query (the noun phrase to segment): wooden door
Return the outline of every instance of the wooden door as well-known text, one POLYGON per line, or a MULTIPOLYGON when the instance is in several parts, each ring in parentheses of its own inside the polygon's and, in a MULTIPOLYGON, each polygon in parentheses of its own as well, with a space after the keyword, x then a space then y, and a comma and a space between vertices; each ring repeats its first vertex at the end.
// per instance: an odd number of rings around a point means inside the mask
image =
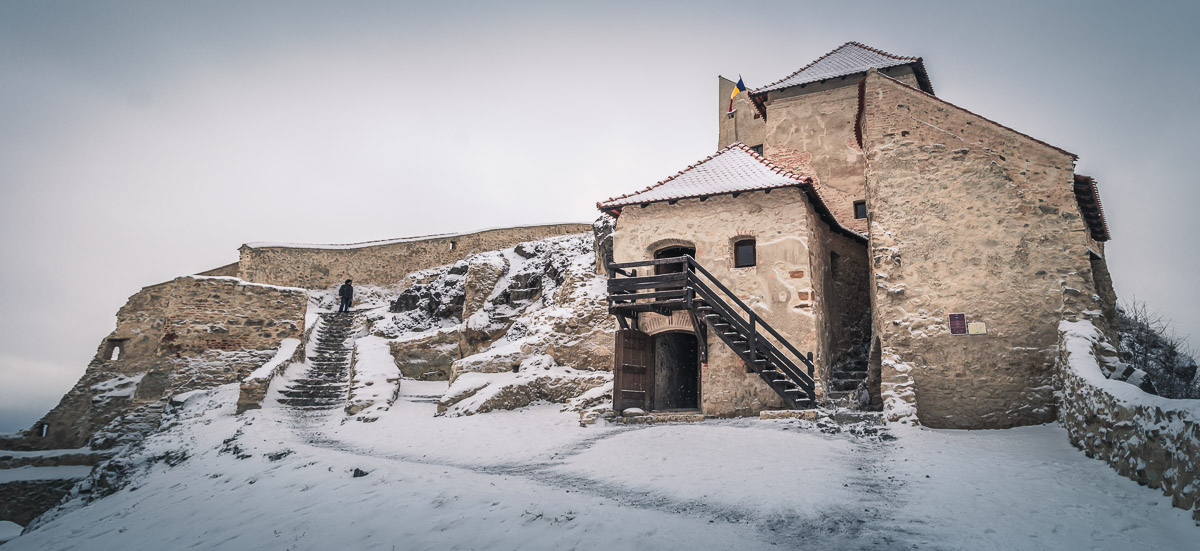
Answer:
POLYGON ((653 355, 650 336, 643 332, 631 329, 624 329, 616 331, 616 338, 614 364, 614 388, 613 395, 614 411, 618 413, 627 408, 640 408, 648 413, 653 403, 653 355))

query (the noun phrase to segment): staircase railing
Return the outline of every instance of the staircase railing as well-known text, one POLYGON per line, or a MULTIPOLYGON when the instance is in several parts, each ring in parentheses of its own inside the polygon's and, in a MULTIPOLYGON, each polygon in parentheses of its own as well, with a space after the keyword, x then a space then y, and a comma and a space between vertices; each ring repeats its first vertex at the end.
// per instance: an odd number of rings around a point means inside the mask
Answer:
MULTIPOLYGON (((627 277, 609 279, 609 302, 627 312, 678 309, 688 309, 702 316, 697 303, 697 298, 747 342, 746 363, 753 371, 761 373, 767 363, 805 392, 810 399, 815 397, 814 366, 810 355, 803 354, 767 322, 691 256, 683 256, 651 260, 608 264, 610 274, 619 274, 627 277), (636 268, 650 266, 678 266, 677 270, 668 273, 644 276, 637 276, 636 268), (790 355, 784 353, 772 340, 765 337, 762 332, 774 338, 790 355)), ((714 326, 714 331, 729 345, 731 340, 714 326)), ((712 318, 703 317, 712 326, 712 318)))

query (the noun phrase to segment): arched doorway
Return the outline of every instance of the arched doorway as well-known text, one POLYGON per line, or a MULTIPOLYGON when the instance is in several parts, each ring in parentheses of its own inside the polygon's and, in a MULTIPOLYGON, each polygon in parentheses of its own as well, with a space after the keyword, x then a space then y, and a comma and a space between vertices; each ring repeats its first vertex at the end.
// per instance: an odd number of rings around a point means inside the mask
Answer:
MULTIPOLYGON (((654 251, 654 259, 671 258, 683 256, 690 256, 695 257, 695 248, 686 246, 669 246, 654 251)), ((683 265, 679 264, 669 264, 665 265, 655 265, 655 275, 679 272, 683 272, 683 265)))
POLYGON ((654 361, 654 378, 653 409, 658 411, 671 410, 690 410, 699 409, 700 399, 700 367, 698 341, 695 335, 689 332, 667 332, 652 336, 652 346, 654 361))

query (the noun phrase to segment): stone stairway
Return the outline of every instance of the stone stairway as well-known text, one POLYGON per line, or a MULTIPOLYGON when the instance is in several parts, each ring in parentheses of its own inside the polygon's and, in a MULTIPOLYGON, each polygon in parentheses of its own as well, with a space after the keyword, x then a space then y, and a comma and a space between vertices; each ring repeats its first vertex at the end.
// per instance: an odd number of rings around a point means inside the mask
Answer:
POLYGON ((353 313, 323 313, 321 317, 321 323, 317 330, 315 355, 307 357, 309 369, 302 376, 292 381, 280 391, 280 403, 298 409, 335 409, 345 405, 349 390, 349 367, 351 362, 352 346, 347 344, 355 318, 353 313))
POLYGON ((635 407, 646 410, 650 408, 636 404, 640 400, 648 406, 645 389, 624 389, 621 385, 634 377, 622 374, 645 375, 653 362, 640 350, 648 350, 649 335, 636 329, 639 313, 648 312, 669 316, 673 311, 686 310, 692 312, 696 335, 712 334, 717 337, 744 362, 748 373, 755 373, 775 391, 789 409, 807 409, 815 406, 814 366, 811 354, 803 354, 727 287, 689 255, 636 262, 609 264, 608 296, 609 312, 619 318, 618 351, 621 364, 614 382, 614 410, 635 407), (655 275, 638 276, 635 268, 650 269, 655 275), (699 324, 705 324, 711 331, 702 331, 699 324))
POLYGON ((841 403, 857 389, 860 384, 867 380, 867 364, 857 364, 855 365, 841 366, 833 370, 826 393, 827 400, 836 403, 841 403))

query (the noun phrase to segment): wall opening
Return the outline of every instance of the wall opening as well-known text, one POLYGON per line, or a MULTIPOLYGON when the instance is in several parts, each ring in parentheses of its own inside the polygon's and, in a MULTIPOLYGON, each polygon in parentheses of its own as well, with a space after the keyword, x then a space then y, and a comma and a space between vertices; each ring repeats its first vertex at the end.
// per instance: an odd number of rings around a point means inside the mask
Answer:
POLYGON ((836 252, 831 251, 829 261, 829 272, 832 279, 836 281, 836 280, 840 279, 841 271, 841 256, 836 252))
MULTIPOLYGON (((656 250, 654 253, 654 259, 670 258, 684 256, 690 256, 695 257, 695 247, 671 246, 656 250)), ((682 272, 684 268, 682 264, 667 264, 663 265, 655 265, 654 274, 664 274, 682 272)))
POLYGON ((674 332, 655 335, 652 339, 652 346, 654 354, 654 398, 653 409, 658 410, 690 410, 699 408, 699 392, 700 374, 698 341, 695 335, 690 333, 674 332))
POLYGON ((41 423, 38 430, 38 434, 40 438, 45 438, 48 433, 48 429, 49 425, 46 423, 41 423))
POLYGON ((104 361, 118 361, 124 354, 124 349, 128 339, 122 338, 110 338, 105 340, 105 346, 100 358, 104 361))
POLYGON ((456 250, 457 246, 457 243, 453 241, 452 240, 449 244, 449 249, 452 250, 456 250))
POLYGON ((854 219, 863 219, 867 218, 867 211, 865 201, 856 201, 853 203, 854 213, 854 219))
POLYGON ((756 265, 756 243, 754 239, 750 238, 736 240, 734 244, 734 268, 752 267, 756 265))

